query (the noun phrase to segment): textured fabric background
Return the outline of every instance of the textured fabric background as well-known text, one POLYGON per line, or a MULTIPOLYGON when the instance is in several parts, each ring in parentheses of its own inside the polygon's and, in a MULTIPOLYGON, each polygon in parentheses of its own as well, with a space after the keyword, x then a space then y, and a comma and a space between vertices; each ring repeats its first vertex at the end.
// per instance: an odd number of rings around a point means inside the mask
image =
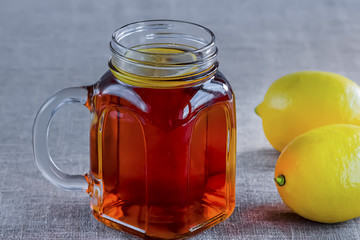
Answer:
MULTIPOLYGON (((15 239, 137 239, 129 235, 112 229, 96 221, 90 213, 88 196, 81 192, 68 192, 58 189, 45 180, 35 165, 31 143, 31 130, 34 117, 42 102, 56 91, 66 87, 93 84, 107 68, 107 61, 110 55, 108 45, 111 35, 116 28, 133 21, 158 18, 168 18, 192 21, 206 26, 215 32, 219 49, 220 70, 229 78, 237 98, 238 143, 237 148, 237 204, 233 215, 226 221, 193 238, 198 240, 261 239, 360 239, 360 218, 345 223, 328 225, 311 222, 296 215, 283 204, 272 179, 278 153, 272 149, 264 136, 260 118, 255 115, 254 109, 261 101, 267 89, 274 80, 285 74, 300 70, 322 70, 335 72, 346 76, 360 84, 360 1, 354 0, 331 1, 313 0, 290 1, 286 0, 259 1, 251 0, 226 1, 192 0, 143 0, 60 0, 47 1, 41 0, 0 0, 0 239, 8 240, 15 239)), ((58 112, 50 129, 50 150, 57 164, 64 170, 71 173, 85 173, 89 167, 88 127, 91 119, 83 106, 68 106, 58 112)))

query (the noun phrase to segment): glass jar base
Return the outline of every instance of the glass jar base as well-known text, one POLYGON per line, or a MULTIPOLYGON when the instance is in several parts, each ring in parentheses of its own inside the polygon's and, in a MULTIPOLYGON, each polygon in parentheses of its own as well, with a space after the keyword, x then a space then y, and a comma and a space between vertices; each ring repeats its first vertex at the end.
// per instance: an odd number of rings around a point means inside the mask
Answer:
POLYGON ((95 219, 104 224, 112 228, 134 235, 143 239, 151 240, 168 239, 184 239, 197 234, 223 221, 228 218, 231 214, 233 210, 229 212, 224 212, 212 218, 205 222, 191 228, 188 233, 182 234, 177 234, 169 232, 164 234, 167 236, 153 236, 147 235, 145 230, 131 226, 131 225, 108 216, 106 214, 102 214, 93 210, 93 215, 95 219))

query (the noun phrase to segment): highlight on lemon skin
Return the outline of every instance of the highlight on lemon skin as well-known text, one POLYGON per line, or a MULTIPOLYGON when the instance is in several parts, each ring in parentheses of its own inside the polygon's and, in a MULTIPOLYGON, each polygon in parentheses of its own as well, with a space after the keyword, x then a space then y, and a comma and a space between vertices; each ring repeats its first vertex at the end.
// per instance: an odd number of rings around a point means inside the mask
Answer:
POLYGON ((356 83, 345 77, 334 73, 317 71, 303 71, 289 74, 284 76, 273 82, 265 94, 264 99, 255 109, 255 113, 261 117, 264 133, 270 144, 277 150, 281 152, 294 138, 312 129, 322 126, 341 123, 348 124, 360 125, 360 88, 356 83))

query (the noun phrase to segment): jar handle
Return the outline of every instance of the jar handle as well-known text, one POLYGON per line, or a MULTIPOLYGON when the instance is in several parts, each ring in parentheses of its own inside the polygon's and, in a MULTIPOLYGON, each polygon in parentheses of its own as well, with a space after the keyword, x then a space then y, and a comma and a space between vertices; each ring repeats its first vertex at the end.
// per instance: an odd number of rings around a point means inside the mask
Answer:
POLYGON ((87 178, 87 174, 81 175, 80 174, 72 175, 65 173, 56 166, 49 153, 48 144, 48 137, 50 122, 57 111, 63 106, 67 104, 80 103, 84 105, 88 102, 88 91, 86 87, 73 87, 71 88, 63 89, 55 94, 46 101, 44 103, 39 110, 34 121, 33 130, 33 149, 36 162, 39 169, 46 179, 59 188, 67 190, 87 190, 88 186, 87 178))

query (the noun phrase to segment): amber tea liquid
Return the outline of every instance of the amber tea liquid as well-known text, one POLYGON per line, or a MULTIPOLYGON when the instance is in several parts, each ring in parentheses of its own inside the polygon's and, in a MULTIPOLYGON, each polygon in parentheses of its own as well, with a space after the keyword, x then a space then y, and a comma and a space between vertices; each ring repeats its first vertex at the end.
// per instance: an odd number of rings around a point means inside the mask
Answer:
POLYGON ((92 183, 94 188, 92 206, 95 216, 100 220, 116 228, 138 235, 143 232, 142 237, 161 236, 165 238, 174 238, 185 233, 194 231, 205 226, 209 227, 229 216, 234 208, 235 154, 235 116, 232 115, 234 106, 232 96, 222 87, 226 80, 219 74, 212 79, 191 87, 169 89, 143 88, 129 85, 116 79, 110 71, 104 76, 97 87, 98 91, 93 101, 93 117, 90 138, 92 183))

